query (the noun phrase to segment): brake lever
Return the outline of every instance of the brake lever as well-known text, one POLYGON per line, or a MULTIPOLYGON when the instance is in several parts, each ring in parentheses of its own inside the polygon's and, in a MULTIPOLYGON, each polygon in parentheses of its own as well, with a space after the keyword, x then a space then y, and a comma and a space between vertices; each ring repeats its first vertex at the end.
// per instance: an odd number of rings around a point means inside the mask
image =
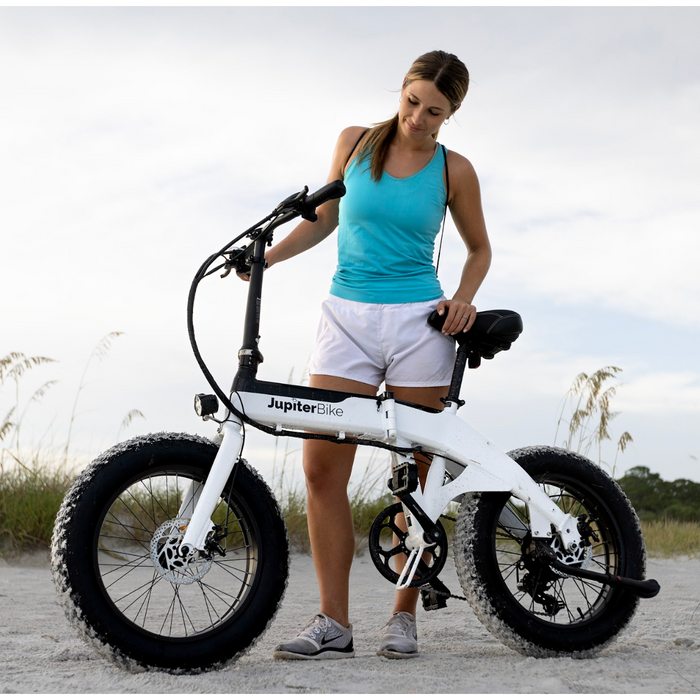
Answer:
POLYGON ((277 206, 274 210, 274 214, 278 214, 282 213, 285 209, 292 208, 301 201, 305 198, 309 191, 308 186, 304 186, 303 190, 288 197, 279 204, 277 206))
POLYGON ((224 267, 225 272, 219 276, 223 278, 227 277, 234 268, 238 274, 239 273, 246 274, 250 272, 250 265, 243 256, 248 247, 241 247, 235 249, 229 253, 224 267))

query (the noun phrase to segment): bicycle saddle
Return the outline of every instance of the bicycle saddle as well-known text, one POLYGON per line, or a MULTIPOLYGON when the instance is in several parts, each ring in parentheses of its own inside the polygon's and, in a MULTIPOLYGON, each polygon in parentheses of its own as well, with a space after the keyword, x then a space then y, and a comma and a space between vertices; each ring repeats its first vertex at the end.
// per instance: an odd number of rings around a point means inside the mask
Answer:
MULTIPOLYGON (((468 348, 474 353, 485 359, 492 359, 496 353, 509 349, 511 345, 519 336, 523 329, 522 319, 517 312, 506 310, 490 310, 477 312, 475 321, 469 331, 459 333, 453 336, 459 345, 468 344, 468 348)), ((428 318, 428 324, 440 331, 444 324, 445 316, 440 316, 435 309, 428 318)))

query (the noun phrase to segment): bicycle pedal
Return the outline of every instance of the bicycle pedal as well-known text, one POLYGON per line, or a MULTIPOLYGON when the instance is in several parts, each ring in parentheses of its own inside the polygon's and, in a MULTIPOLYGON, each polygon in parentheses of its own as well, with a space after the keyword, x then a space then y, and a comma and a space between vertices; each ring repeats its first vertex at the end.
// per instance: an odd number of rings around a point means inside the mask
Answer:
POLYGON ((388 487, 391 491, 393 495, 398 497, 409 494, 415 491, 418 485, 418 468, 415 462, 406 462, 393 467, 392 476, 388 483, 388 487))
POLYGON ((421 589, 421 599, 423 607, 426 611, 442 609, 447 607, 447 599, 451 594, 449 590, 439 579, 435 578, 429 582, 430 589, 421 589))

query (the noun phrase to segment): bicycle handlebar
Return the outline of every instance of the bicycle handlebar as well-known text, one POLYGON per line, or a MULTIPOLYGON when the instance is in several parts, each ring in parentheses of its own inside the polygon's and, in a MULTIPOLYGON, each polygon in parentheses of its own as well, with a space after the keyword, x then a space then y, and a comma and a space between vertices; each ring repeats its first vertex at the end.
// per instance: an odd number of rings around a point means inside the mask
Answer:
MULTIPOLYGON (((193 280, 188 298, 187 319, 189 339, 197 362, 215 393, 223 402, 229 411, 243 420, 248 420, 246 416, 235 408, 226 394, 222 391, 207 367, 199 351, 195 337, 193 316, 195 295, 199 284, 204 278, 223 268, 224 272, 220 277, 225 277, 233 270, 239 273, 249 273, 253 265, 265 266, 264 251, 265 244, 270 245, 272 240, 272 232, 279 226, 299 216, 312 222, 317 220, 315 209, 328 201, 342 197, 347 192, 342 180, 336 180, 325 185, 312 194, 308 195, 308 187, 284 200, 266 217, 232 240, 218 252, 208 258, 202 265, 193 280), (253 243, 235 249, 231 247, 244 237, 253 238, 253 243), (215 268, 210 269, 214 262, 221 257, 226 261, 215 268)), ((258 296, 257 301, 259 314, 259 296, 263 278, 257 277, 258 296)), ((247 335, 257 336, 257 328, 252 332, 246 331, 247 335)), ((262 425, 251 421, 251 425, 265 429, 262 425)), ((250 348, 257 345, 257 338, 250 348)), ((251 288, 256 281, 251 279, 251 288)), ((252 297, 249 289, 249 302, 252 297)))
POLYGON ((302 203, 302 210, 301 214, 303 218, 313 221, 316 220, 315 210, 325 202, 342 197, 346 193, 346 189, 342 180, 336 180, 325 185, 315 192, 303 198, 302 203))

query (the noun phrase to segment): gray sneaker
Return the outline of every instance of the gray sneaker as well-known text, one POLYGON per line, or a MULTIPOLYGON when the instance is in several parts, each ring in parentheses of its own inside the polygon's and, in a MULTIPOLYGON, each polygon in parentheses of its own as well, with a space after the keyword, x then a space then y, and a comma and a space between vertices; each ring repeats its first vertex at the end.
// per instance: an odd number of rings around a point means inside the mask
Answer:
POLYGON ((401 611, 393 614, 383 629, 384 635, 376 654, 389 658, 410 658, 418 655, 417 640, 417 629, 415 617, 409 613, 401 611))
POLYGON ((347 628, 341 626, 335 620, 320 612, 308 622, 304 630, 293 640, 279 644, 273 651, 273 659, 337 659, 355 657, 352 634, 352 624, 347 628))

